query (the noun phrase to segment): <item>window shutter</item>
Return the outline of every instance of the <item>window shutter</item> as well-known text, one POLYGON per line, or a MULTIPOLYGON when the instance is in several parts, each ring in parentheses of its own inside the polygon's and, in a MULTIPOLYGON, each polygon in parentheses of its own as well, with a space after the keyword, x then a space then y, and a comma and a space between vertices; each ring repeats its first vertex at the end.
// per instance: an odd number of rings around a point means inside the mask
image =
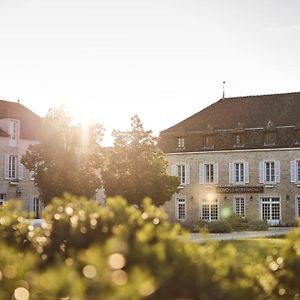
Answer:
POLYGON ((9 179, 9 154, 5 153, 4 156, 4 179, 9 179))
POLYGON ((204 184, 204 175, 205 177, 204 168, 204 164, 202 163, 200 163, 199 168, 199 182, 200 184, 204 184))
POLYGON ((218 163, 213 163, 214 180, 214 184, 218 184, 219 180, 218 169, 218 163))
POLYGON ((280 181, 280 161, 275 161, 275 183, 279 183, 280 181))
POLYGON ((297 180, 296 181, 297 176, 296 171, 297 173, 297 164, 296 160, 292 160, 294 161, 290 161, 290 170, 291 182, 296 182, 297 180))
POLYGON ((234 163, 230 162, 229 165, 229 184, 233 184, 234 182, 234 163))
POLYGON ((259 183, 264 183, 265 179, 264 168, 264 162, 259 162, 259 183))
POLYGON ((19 161, 18 168, 19 166, 18 171, 18 176, 19 180, 23 180, 24 168, 23 164, 21 162, 21 158, 19 158, 19 159, 18 163, 19 161))
POLYGON ((189 164, 185 164, 185 171, 186 173, 185 184, 190 184, 190 165, 189 164))
POLYGON ((171 165, 171 176, 178 176, 177 169, 177 165, 171 165))
POLYGON ((244 162, 244 181, 245 183, 249 183, 249 166, 248 162, 244 162))

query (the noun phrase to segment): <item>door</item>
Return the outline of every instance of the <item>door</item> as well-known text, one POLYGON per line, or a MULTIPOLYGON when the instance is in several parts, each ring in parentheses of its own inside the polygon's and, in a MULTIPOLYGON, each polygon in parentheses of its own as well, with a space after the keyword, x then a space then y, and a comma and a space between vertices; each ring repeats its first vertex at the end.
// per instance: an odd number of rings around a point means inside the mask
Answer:
POLYGON ((281 211, 280 198, 278 197, 264 197, 262 198, 261 199, 261 218, 265 220, 271 225, 276 225, 280 223, 281 219, 281 211))

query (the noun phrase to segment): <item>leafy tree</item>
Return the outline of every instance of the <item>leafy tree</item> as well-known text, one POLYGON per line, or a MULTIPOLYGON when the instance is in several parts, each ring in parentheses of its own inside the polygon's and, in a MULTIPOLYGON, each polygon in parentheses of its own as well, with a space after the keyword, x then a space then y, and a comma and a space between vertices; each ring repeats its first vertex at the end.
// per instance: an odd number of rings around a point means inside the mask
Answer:
POLYGON ((152 198, 156 205, 160 205, 169 200, 176 191, 179 184, 178 178, 173 176, 168 176, 166 172, 167 164, 163 157, 163 154, 157 146, 157 139, 153 136, 151 131, 145 131, 139 117, 135 115, 131 120, 131 131, 113 131, 114 143, 114 147, 107 150, 105 167, 102 172, 105 190, 107 196, 111 196, 120 195, 126 198, 131 203, 140 204, 144 197, 148 197, 152 198))
POLYGON ((68 192, 78 196, 84 196, 90 199, 95 193, 96 189, 100 188, 102 183, 97 171, 101 166, 102 157, 99 143, 103 135, 103 127, 98 124, 91 124, 85 127, 78 125, 72 125, 72 120, 63 109, 50 109, 48 114, 44 120, 43 120, 39 136, 39 143, 30 146, 28 150, 22 159, 22 162, 29 170, 34 172, 34 181, 39 191, 42 200, 46 205, 53 197, 63 195, 64 192, 68 192))

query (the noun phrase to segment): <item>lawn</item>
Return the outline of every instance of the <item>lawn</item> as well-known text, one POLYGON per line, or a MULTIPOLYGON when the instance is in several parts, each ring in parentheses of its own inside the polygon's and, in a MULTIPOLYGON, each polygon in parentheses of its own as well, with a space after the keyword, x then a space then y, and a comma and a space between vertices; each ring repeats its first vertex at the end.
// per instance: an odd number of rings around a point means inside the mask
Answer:
POLYGON ((271 253, 275 255, 287 242, 284 236, 277 236, 279 237, 265 238, 251 238, 242 240, 220 241, 221 246, 225 246, 231 244, 236 248, 237 252, 237 257, 243 255, 247 255, 253 257, 257 262, 266 258, 271 253), (270 253, 270 249, 272 249, 271 251, 270 253))

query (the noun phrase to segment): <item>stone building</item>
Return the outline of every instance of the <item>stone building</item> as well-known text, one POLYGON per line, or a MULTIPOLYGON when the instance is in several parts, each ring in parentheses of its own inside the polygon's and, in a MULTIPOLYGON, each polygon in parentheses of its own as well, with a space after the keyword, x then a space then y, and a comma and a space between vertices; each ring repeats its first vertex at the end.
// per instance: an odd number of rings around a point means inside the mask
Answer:
POLYGON ((179 177, 181 182, 180 191, 168 202, 164 206, 171 219, 186 222, 191 222, 200 218, 209 221, 221 218, 223 212, 230 210, 245 217, 260 219, 266 219, 271 225, 293 223, 300 215, 300 92, 283 94, 227 98, 222 99, 183 121, 161 132, 160 137, 160 145, 169 164, 169 173, 179 177))
POLYGON ((36 143, 37 137, 37 130, 40 124, 40 117, 19 103, 11 102, 0 100, 0 155, 3 159, 0 159, 0 169, 2 169, 0 177, 0 206, 2 206, 6 200, 13 199, 20 199, 24 200, 24 206, 27 211, 33 211, 36 218, 40 216, 41 208, 41 202, 38 196, 37 190, 34 186, 32 174, 21 164, 21 158, 30 144, 36 143))

